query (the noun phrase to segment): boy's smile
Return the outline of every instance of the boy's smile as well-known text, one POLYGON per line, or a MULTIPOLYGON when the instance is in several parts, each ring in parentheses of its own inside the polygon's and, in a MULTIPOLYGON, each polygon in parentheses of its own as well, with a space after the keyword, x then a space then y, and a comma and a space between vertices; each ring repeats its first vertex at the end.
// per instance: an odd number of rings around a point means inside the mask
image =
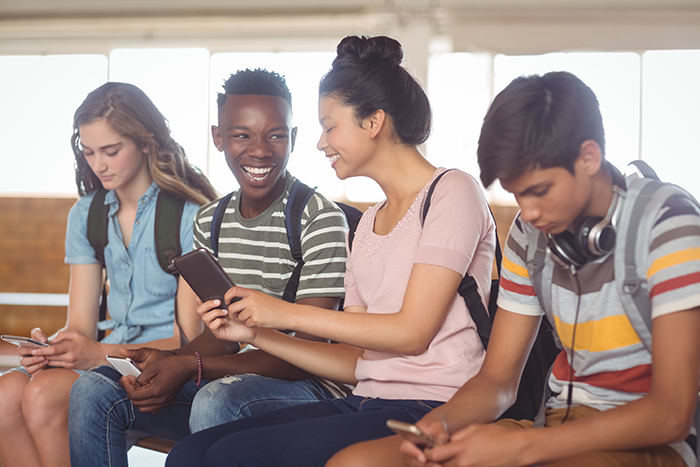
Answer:
POLYGON ((292 113, 289 103, 281 97, 261 95, 228 95, 219 115, 219 126, 212 126, 212 135, 217 149, 224 152, 228 166, 241 186, 241 214, 247 218, 256 217, 284 192, 286 168, 289 156, 293 149, 297 129, 291 126, 292 113))

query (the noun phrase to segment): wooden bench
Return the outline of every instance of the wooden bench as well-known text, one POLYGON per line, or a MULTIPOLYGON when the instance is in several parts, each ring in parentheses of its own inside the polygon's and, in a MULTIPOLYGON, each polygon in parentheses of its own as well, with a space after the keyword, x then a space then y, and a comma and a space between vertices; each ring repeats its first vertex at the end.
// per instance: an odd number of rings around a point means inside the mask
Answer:
POLYGON ((146 437, 138 440, 136 445, 142 448, 151 450, 159 452, 166 454, 170 452, 175 443, 170 441, 155 437, 146 437))

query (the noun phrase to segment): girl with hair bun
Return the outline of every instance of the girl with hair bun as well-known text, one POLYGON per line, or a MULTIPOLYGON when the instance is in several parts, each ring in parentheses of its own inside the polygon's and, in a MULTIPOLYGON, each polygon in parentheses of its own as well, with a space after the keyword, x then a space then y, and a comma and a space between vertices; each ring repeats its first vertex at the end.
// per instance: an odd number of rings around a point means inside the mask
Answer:
POLYGON ((495 247, 495 227, 481 188, 471 176, 459 171, 433 167, 416 147, 430 135, 431 115, 427 96, 413 77, 400 65, 403 53, 400 44, 389 37, 348 37, 341 41, 331 70, 322 78, 319 89, 319 115, 322 131, 318 146, 340 178, 367 176, 378 182, 387 198, 363 214, 349 248, 345 280, 345 308, 343 313, 287 303, 241 287, 232 287, 225 296, 228 310, 217 309, 218 301, 206 302, 196 309, 218 339, 246 342, 314 374, 357 386, 350 397, 282 409, 199 432, 180 441, 169 454, 166 466, 215 466, 324 465, 336 452, 352 444, 393 434, 386 424, 388 418, 412 423, 450 398, 464 382, 479 371, 485 352, 457 287, 467 271, 476 281, 481 295, 487 302, 495 247), (300 331, 328 339, 332 343, 303 341, 276 329, 300 331), (430 208, 424 220, 421 213, 431 185, 430 208))
POLYGON ((71 387, 83 371, 107 363, 105 355, 118 353, 121 348, 140 348, 145 344, 162 349, 179 348, 183 339, 191 339, 203 330, 192 299, 186 304, 181 300, 175 317, 178 278, 162 270, 156 253, 155 228, 156 209, 159 193, 166 192, 183 206, 175 235, 185 253, 193 248, 193 217, 201 205, 215 198, 216 194, 206 177, 189 164, 183 150, 171 136, 166 120, 142 90, 130 84, 110 82, 92 91, 76 111, 71 142, 75 157, 76 182, 80 198, 70 210, 67 226, 65 263, 70 264, 69 304, 66 325, 49 339, 39 327, 31 331, 31 338, 52 345, 38 349, 23 346, 19 348, 21 366, 0 376, 0 457, 5 467, 70 466, 68 435, 68 412, 71 387), (107 243, 102 250, 106 278, 98 254, 88 239, 88 214, 97 193, 104 195, 104 205, 107 243), (104 280, 109 280, 108 310, 111 319, 99 322, 99 305, 104 280), (111 330, 103 340, 97 341, 98 330, 111 330))

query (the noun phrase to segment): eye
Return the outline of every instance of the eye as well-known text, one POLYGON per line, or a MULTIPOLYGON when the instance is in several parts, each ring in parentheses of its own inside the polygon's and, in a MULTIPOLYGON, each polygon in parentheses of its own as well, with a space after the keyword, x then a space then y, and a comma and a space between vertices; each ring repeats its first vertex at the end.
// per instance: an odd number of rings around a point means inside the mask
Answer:
POLYGON ((331 127, 326 130, 325 131, 326 134, 330 133, 333 128, 334 130, 334 127, 331 127))
POLYGON ((537 197, 541 197, 545 196, 548 192, 549 191, 549 187, 548 187, 535 191, 533 191, 532 194, 537 197))
POLYGON ((248 137, 248 135, 246 134, 240 133, 242 134, 233 134, 232 133, 231 138, 238 139, 247 139, 248 137))
POLYGON ((119 152, 118 149, 117 151, 110 153, 108 151, 107 155, 108 157, 112 157, 116 156, 119 152))
POLYGON ((285 133, 283 134, 276 134, 271 136, 270 138, 273 139, 288 139, 288 135, 285 133))
POLYGON ((94 153, 90 151, 86 150, 83 150, 83 153, 85 157, 88 157, 94 155, 94 153))

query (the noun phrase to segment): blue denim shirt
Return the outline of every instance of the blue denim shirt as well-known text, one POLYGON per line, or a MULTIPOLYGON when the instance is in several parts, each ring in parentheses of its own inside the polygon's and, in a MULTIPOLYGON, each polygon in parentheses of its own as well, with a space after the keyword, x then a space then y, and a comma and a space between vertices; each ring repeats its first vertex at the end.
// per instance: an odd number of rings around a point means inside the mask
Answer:
MULTIPOLYGON (((108 242, 104 252, 107 275, 109 282, 108 311, 111 319, 97 324, 100 330, 110 329, 111 333, 102 341, 108 343, 142 343, 173 336, 175 298, 177 290, 177 282, 175 277, 164 272, 160 266, 156 255, 154 229, 156 202, 159 187, 154 182, 139 200, 129 248, 124 247, 123 238, 116 215, 119 208, 119 201, 114 191, 108 191, 104 204, 109 205, 108 242)), ((87 238, 87 219, 89 207, 95 194, 91 193, 83 197, 71 208, 68 218, 65 247, 65 264, 89 264, 96 263, 95 253, 87 238)), ((199 208, 195 203, 186 202, 180 227, 180 241, 184 253, 191 251, 193 243, 193 218, 199 208)))

